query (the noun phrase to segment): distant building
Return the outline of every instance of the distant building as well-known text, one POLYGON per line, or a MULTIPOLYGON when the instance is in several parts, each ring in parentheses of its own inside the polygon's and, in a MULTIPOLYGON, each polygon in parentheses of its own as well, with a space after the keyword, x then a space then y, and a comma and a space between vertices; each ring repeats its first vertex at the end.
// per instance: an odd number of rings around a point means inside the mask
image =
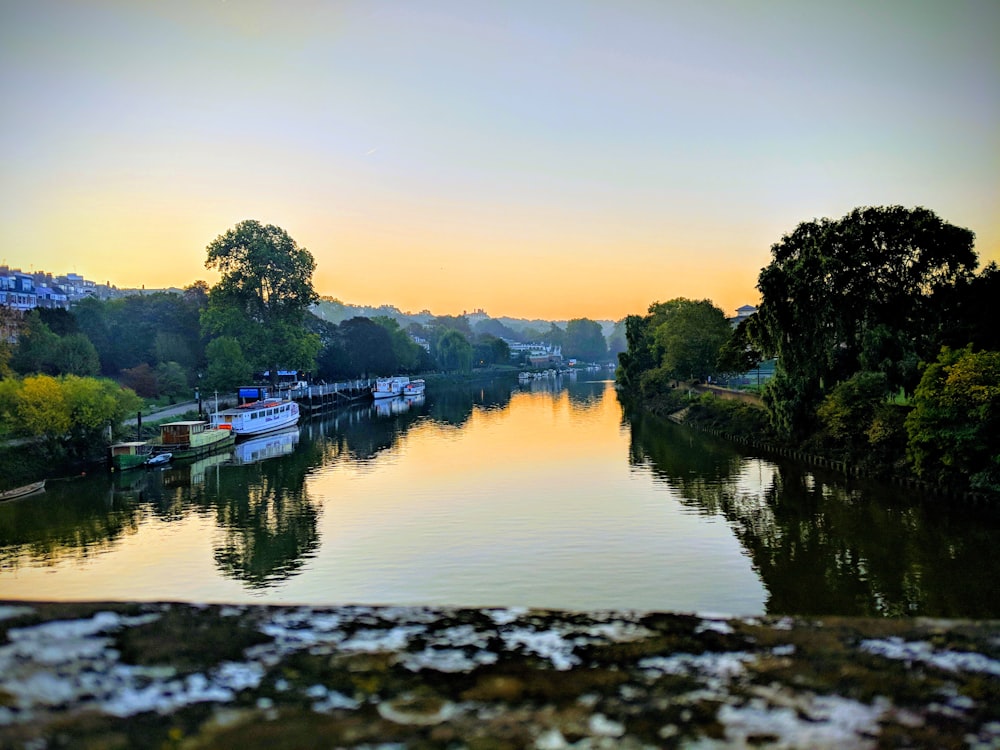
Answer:
POLYGON ((758 308, 748 304, 737 308, 735 317, 729 319, 730 323, 735 327, 737 326, 745 320, 758 312, 758 308))

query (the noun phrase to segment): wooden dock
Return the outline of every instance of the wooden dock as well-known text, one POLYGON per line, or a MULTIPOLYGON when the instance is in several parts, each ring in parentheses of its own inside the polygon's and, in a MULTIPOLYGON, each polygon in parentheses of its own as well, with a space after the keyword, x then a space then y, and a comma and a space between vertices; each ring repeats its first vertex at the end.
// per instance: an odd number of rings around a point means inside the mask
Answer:
POLYGON ((371 391, 372 381, 367 379, 309 386, 288 391, 288 397, 297 402, 304 413, 314 414, 371 399, 371 391))

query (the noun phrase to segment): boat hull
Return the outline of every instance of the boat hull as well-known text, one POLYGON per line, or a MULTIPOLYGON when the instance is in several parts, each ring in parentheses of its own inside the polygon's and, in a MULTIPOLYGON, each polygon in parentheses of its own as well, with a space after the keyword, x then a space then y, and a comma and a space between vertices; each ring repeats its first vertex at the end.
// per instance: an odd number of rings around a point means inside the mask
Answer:
POLYGON ((248 404, 219 412, 212 419, 213 426, 231 431, 237 439, 266 433, 293 426, 298 423, 300 413, 298 404, 293 401, 279 400, 268 400, 248 404))
POLYGON ((0 502, 10 500, 12 500, 43 492, 45 488, 46 480, 41 481, 15 488, 6 491, 0 492, 0 502))

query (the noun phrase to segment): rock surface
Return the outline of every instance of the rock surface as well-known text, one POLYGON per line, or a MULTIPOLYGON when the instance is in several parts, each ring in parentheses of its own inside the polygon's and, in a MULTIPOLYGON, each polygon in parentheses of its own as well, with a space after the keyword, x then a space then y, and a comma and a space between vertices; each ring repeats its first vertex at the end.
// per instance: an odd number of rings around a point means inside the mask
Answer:
POLYGON ((759 747, 763 748, 1000 747, 1000 627, 994 622, 774 618, 728 619, 680 614, 612 612, 574 613, 511 609, 456 609, 413 607, 272 607, 164 604, 0 603, 0 748, 296 748, 564 748, 759 747))

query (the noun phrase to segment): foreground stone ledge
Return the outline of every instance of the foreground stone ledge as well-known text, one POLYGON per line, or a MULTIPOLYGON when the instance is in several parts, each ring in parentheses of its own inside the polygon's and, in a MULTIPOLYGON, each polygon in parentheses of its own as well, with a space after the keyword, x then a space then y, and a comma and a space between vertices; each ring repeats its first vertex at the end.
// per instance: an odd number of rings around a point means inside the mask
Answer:
POLYGON ((771 747, 775 748, 1000 747, 1000 629, 997 622, 909 620, 770 618, 728 619, 680 614, 403 607, 282 607, 167 604, 2 603, 0 611, 0 747, 7 748, 431 748, 550 748, 771 747))

